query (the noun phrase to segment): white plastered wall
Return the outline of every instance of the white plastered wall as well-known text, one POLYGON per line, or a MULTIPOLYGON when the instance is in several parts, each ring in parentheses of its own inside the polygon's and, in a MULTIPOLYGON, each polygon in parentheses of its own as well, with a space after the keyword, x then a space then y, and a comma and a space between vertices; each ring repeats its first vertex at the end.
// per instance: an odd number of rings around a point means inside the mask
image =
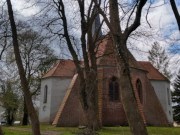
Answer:
POLYGON ((40 100, 39 117, 39 121, 42 123, 52 123, 63 99, 68 87, 70 83, 72 78, 60 77, 50 77, 41 80, 41 89, 40 100), (46 85, 48 86, 47 103, 43 103, 44 97, 44 89, 46 85))
POLYGON ((151 80, 150 81, 156 93, 157 97, 158 97, 160 102, 162 106, 164 111, 165 111, 167 117, 170 123, 173 123, 173 118, 172 109, 171 96, 170 87, 170 83, 167 81, 151 80))

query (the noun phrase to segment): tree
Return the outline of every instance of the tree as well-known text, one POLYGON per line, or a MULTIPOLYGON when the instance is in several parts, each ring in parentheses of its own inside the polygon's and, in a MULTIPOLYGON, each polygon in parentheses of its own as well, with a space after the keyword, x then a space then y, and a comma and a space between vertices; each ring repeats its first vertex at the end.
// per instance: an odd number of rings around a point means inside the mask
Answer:
MULTIPOLYGON (((27 30, 18 34, 19 37, 18 37, 21 53, 21 55, 25 72, 30 89, 32 96, 34 97, 38 95, 39 95, 40 89, 40 84, 41 76, 57 61, 57 57, 54 54, 53 50, 45 43, 46 37, 41 36, 38 32, 26 28, 27 30)), ((27 108, 25 102, 25 96, 24 99, 24 113, 22 125, 27 125, 28 123, 28 113, 27 108)))
POLYGON ((128 15, 125 29, 123 30, 122 31, 122 26, 120 24, 119 15, 119 11, 118 6, 119 4, 117 0, 109 0, 110 18, 110 22, 109 20, 104 12, 101 8, 100 5, 101 3, 96 0, 94 0, 95 4, 99 7, 99 11, 100 13, 103 17, 106 23, 110 30, 111 38, 112 36, 115 51, 117 64, 118 68, 119 81, 121 92, 121 96, 122 102, 126 115, 132 134, 137 135, 143 134, 144 135, 148 135, 147 130, 144 124, 139 111, 136 100, 135 98, 131 80, 130 71, 130 67, 140 68, 139 65, 133 56, 130 52, 127 47, 127 40, 131 33, 137 29, 140 25, 141 14, 143 6, 146 4, 147 0, 143 0, 133 1, 133 2, 130 9, 129 6, 126 10, 125 15, 126 17, 126 13, 130 12, 128 15))
POLYGON ((151 63, 155 68, 159 70, 159 72, 160 72, 169 79, 170 79, 172 75, 171 74, 169 70, 168 69, 169 63, 169 59, 165 50, 166 49, 164 49, 160 46, 158 42, 154 42, 154 44, 152 46, 151 50, 149 50, 149 54, 148 58, 151 63))
POLYGON ((32 134, 35 135, 40 135, 39 121, 34 107, 32 101, 30 92, 26 76, 25 71, 23 67, 22 60, 20 54, 19 45, 18 41, 16 25, 15 23, 14 16, 12 8, 11 0, 6 0, 7 4, 8 12, 11 28, 13 43, 14 50, 16 62, 18 67, 19 74, 20 76, 21 84, 23 91, 25 97, 26 103, 31 120, 32 124, 32 134))
POLYGON ((18 96, 14 91, 12 87, 12 82, 9 81, 8 80, 4 86, 2 86, 2 92, 0 94, 2 95, 0 96, 3 108, 5 108, 5 112, 4 116, 6 120, 6 123, 11 126, 11 124, 12 126, 15 118, 15 115, 18 108, 19 102, 18 96))
POLYGON ((180 70, 175 80, 173 85, 174 87, 174 91, 172 93, 172 102, 174 103, 173 108, 173 117, 174 121, 177 121, 175 122, 180 123, 180 112, 179 114, 180 110, 180 70))
POLYGON ((74 36, 73 37, 69 31, 69 27, 66 14, 65 11, 66 8, 64 4, 63 0, 55 0, 57 1, 53 1, 53 3, 49 3, 49 5, 53 4, 53 11, 55 10, 56 11, 52 13, 57 13, 57 16, 55 14, 53 15, 57 17, 49 20, 46 24, 47 28, 49 29, 51 33, 56 35, 57 36, 67 44, 68 49, 72 56, 75 65, 77 70, 78 75, 80 82, 80 98, 81 104, 87 119, 87 123, 89 131, 92 133, 93 130, 99 129, 100 125, 98 117, 98 105, 97 80, 97 73, 96 56, 96 52, 94 51, 96 48, 96 41, 97 41, 99 37, 97 36, 93 41, 92 28, 93 22, 96 16, 97 16, 97 12, 95 12, 95 6, 93 5, 93 1, 90 2, 90 6, 85 9, 85 1, 83 0, 79 0, 74 4, 78 4, 79 8, 78 12, 80 16, 79 23, 81 25, 80 30, 81 32, 80 37, 80 41, 79 46, 76 44, 74 36), (77 47, 79 47, 83 58, 84 64, 84 66, 81 65, 81 60, 78 55, 78 53, 76 50, 77 47), (56 24, 58 29, 53 29, 56 24), (88 42, 89 46, 87 48, 87 44, 88 42))
MULTIPOLYGON (((40 92, 40 84, 41 76, 56 62, 58 58, 54 55, 54 51, 45 43, 46 39, 46 37, 42 36, 37 32, 31 29, 31 27, 27 24, 23 22, 21 22, 19 26, 18 24, 18 29, 21 29, 18 33, 18 39, 20 47, 21 56, 23 64, 23 66, 25 70, 26 78, 27 78, 30 89, 31 94, 33 99, 36 99, 36 96, 38 96, 40 92)), ((14 52, 12 47, 10 47, 6 50, 9 55, 6 56, 6 61, 9 68, 8 69, 12 67, 14 72, 15 70, 14 66, 16 66, 15 63, 14 52)), ((25 102, 25 98, 22 93, 22 101, 24 101, 24 103, 20 105, 25 109, 19 111, 23 111, 22 125, 27 125, 28 123, 28 113, 27 108, 25 102)), ((19 78, 16 78, 17 81, 19 81, 19 78)))

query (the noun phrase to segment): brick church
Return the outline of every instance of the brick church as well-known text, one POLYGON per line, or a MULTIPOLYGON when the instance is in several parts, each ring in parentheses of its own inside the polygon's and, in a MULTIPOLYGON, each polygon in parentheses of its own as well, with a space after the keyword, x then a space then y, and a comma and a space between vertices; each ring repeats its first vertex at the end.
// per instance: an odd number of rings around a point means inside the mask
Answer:
MULTIPOLYGON (((86 121, 79 99, 79 83, 78 76, 76 72, 76 68, 72 60, 59 60, 56 65, 49 70, 42 78, 41 83, 41 87, 39 115, 39 119, 41 123, 49 123, 58 126, 72 126, 85 125, 86 121)), ((173 121, 172 114, 171 99, 170 84, 169 80, 165 77, 156 69, 148 62, 138 61, 139 68, 130 67, 131 77, 134 91, 136 99, 141 116, 143 120, 146 125, 157 126, 167 126, 172 125, 173 121)), ((98 97, 99 115, 99 119, 103 126, 109 126, 128 125, 127 120, 124 111, 120 96, 121 95, 121 91, 119 87, 116 62, 113 51, 112 42, 107 36, 105 36, 99 46, 98 50, 97 55, 102 56, 97 59, 98 73, 98 97)), ((96 20, 94 26, 96 30, 96 23, 98 23, 98 20, 96 20)))

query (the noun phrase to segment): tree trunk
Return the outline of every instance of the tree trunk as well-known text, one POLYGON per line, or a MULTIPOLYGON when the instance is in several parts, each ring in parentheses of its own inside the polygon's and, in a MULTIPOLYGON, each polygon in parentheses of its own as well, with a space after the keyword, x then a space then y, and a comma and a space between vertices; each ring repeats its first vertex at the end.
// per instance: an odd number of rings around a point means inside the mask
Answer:
MULTIPOLYGON (((134 92, 132 85, 130 73, 130 69, 129 64, 133 63, 133 66, 136 62, 134 58, 131 53, 127 50, 121 49, 122 50, 118 50, 118 52, 121 52, 124 57, 125 58, 121 59, 119 58, 123 56, 121 56, 117 55, 117 58, 116 58, 118 62, 117 63, 118 67, 119 81, 121 93, 121 99, 126 116, 132 133, 134 135, 148 135, 147 130, 145 126, 139 110, 138 107, 134 92)), ((116 44, 120 44, 120 42, 118 39, 116 44)), ((125 46, 126 44, 121 43, 122 44, 125 46)))
POLYGON ((98 98, 97 83, 97 72, 93 70, 91 72, 90 70, 89 76, 85 79, 87 79, 87 85, 86 83, 88 95, 87 98, 88 108, 87 112, 88 124, 88 128, 94 130, 92 131, 97 130, 100 128, 99 122, 98 107, 98 98))
POLYGON ((13 44, 15 56, 16 62, 18 69, 20 77, 21 83, 21 84, 25 98, 27 107, 32 124, 32 134, 35 135, 40 135, 40 131, 39 122, 37 115, 37 114, 33 105, 31 97, 31 93, 30 93, 28 84, 27 80, 23 66, 20 54, 18 42, 17 38, 17 34, 16 25, 14 19, 13 11, 12 9, 11 0, 6 0, 8 9, 9 18, 11 26, 12 36, 13 40, 13 44))
POLYGON ((119 14, 118 8, 118 4, 117 0, 110 0, 110 22, 113 27, 113 31, 111 31, 115 50, 116 54, 117 65, 118 67, 119 81, 121 93, 121 99, 124 109, 130 128, 133 135, 148 135, 147 130, 145 126, 139 111, 137 103, 133 89, 131 79, 130 73, 130 69, 129 64, 132 65, 136 66, 136 61, 134 57, 132 55, 127 48, 126 42, 127 38, 126 35, 123 35, 120 27, 119 14))
POLYGON ((28 125, 28 113, 27 106, 25 102, 25 96, 24 99, 24 105, 23 112, 24 110, 23 115, 22 125, 28 125))
POLYGON ((82 86, 81 89, 81 94, 80 92, 81 97, 80 100, 83 107, 84 112, 86 116, 87 121, 87 125, 91 135, 94 131, 99 129, 100 127, 99 119, 98 100, 97 82, 97 71, 92 69, 91 70, 88 74, 86 78, 86 82, 79 82, 85 84, 85 88, 84 90, 82 86))
POLYGON ((0 125, 0 135, 4 135, 2 129, 0 125))

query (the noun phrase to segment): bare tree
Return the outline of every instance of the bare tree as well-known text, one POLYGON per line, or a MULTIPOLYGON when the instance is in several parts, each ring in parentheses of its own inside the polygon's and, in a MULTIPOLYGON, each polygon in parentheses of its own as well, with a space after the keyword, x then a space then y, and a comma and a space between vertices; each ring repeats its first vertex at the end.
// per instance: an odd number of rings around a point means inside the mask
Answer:
POLYGON ((127 40, 131 33, 137 29, 140 24, 141 15, 142 9, 145 4, 147 0, 142 0, 134 1, 133 6, 133 8, 128 12, 130 12, 126 24, 124 31, 123 32, 122 27, 120 24, 119 16, 118 1, 116 0, 109 0, 110 18, 110 22, 104 12, 100 7, 101 2, 99 4, 97 0, 94 0, 95 4, 99 7, 99 11, 102 16, 103 16, 106 23, 110 30, 111 36, 112 37, 116 54, 116 57, 119 75, 119 79, 121 94, 121 98, 123 105, 130 127, 132 134, 137 135, 144 134, 142 135, 147 135, 148 133, 141 116, 138 108, 136 99, 134 95, 134 91, 132 85, 130 71, 131 73, 130 68, 140 68, 140 66, 136 61, 132 54, 130 52, 127 47, 127 40), (134 22, 133 19, 133 14, 135 14, 134 22))
POLYGON ((55 12, 57 13, 58 17, 55 19, 53 19, 47 23, 47 27, 50 28, 51 24, 53 26, 58 24, 59 32, 56 28, 56 32, 53 32, 52 28, 50 31, 54 34, 58 35, 60 39, 60 40, 64 39, 67 45, 69 51, 72 56, 75 65, 77 70, 78 75, 80 82, 80 93, 79 91, 81 104, 85 114, 89 131, 93 131, 94 130, 99 129, 100 125, 98 113, 98 100, 97 81, 98 81, 97 77, 96 52, 93 50, 96 50, 96 42, 99 38, 98 36, 94 37, 93 38, 92 32, 92 28, 93 22, 96 16, 97 16, 97 12, 95 10, 95 5, 94 7, 93 2, 92 0, 86 10, 85 5, 85 0, 78 0, 76 4, 80 7, 79 8, 78 14, 80 18, 80 23, 79 21, 81 34, 80 37, 80 48, 79 50, 82 55, 84 63, 83 66, 80 58, 78 55, 77 46, 74 42, 75 37, 71 35, 69 31, 69 27, 67 17, 65 12, 65 8, 66 8, 64 3, 63 0, 53 0, 53 7, 55 7, 55 12))
POLYGON ((9 17, 11 28, 13 43, 14 50, 16 62, 18 67, 19 74, 20 76, 21 84, 25 98, 27 107, 32 124, 32 134, 35 135, 40 135, 40 131, 39 122, 35 109, 32 102, 31 95, 28 84, 24 68, 23 69, 22 59, 21 59, 19 47, 17 33, 16 24, 14 20, 14 16, 12 8, 11 0, 6 0, 7 4, 9 17))

